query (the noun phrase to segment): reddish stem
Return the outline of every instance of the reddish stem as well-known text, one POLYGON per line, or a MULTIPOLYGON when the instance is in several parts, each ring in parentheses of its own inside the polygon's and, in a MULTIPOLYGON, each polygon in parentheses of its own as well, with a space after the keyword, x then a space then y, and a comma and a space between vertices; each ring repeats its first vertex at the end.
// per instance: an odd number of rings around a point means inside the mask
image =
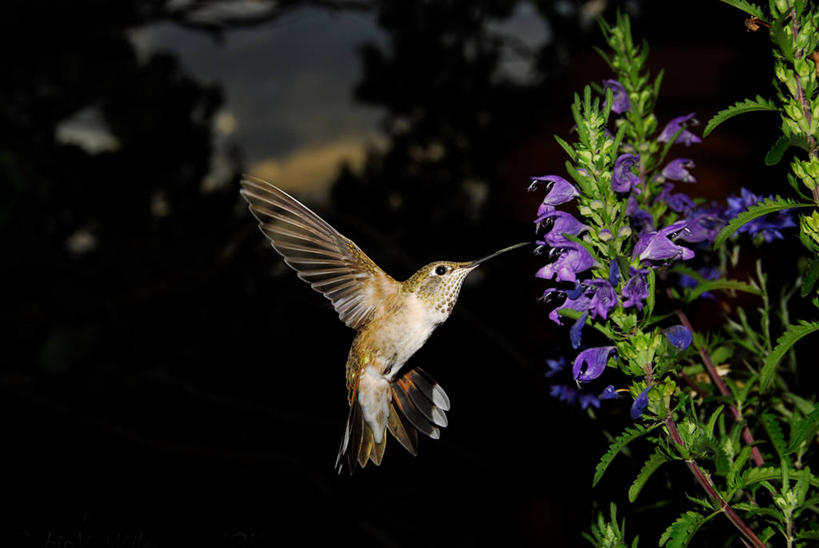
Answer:
MULTIPOLYGON (((686 459, 686 464, 694 476, 697 481, 711 498, 718 502, 720 509, 749 542, 755 547, 760 548, 765 548, 766 546, 747 525, 742 519, 721 496, 716 490, 713 484, 694 459, 686 459)), ((670 413, 666 418, 665 423, 668 431, 675 443, 682 447, 685 447, 676 425, 670 413)))
MULTIPOLYGON (((701 358, 714 384, 722 395, 727 397, 731 396, 729 389, 722 378, 719 374, 710 356, 703 346, 698 349, 701 358)), ((747 425, 742 429, 742 438, 746 444, 752 446, 752 457, 754 462, 757 467, 762 467, 764 463, 761 453, 755 445, 755 441, 747 425)), ((694 330, 685 313, 681 311, 677 311, 677 315, 684 326, 693 334, 694 330)), ((729 408, 736 422, 742 422, 743 418, 738 408, 731 404, 729 408)))

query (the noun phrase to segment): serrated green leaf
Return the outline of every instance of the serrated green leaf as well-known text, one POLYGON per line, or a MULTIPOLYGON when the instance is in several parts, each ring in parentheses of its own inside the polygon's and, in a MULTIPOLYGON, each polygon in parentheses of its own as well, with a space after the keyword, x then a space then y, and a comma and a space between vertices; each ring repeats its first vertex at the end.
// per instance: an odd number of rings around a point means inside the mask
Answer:
POLYGON ((656 451, 646 460, 636 478, 629 489, 628 494, 629 501, 633 503, 638 497, 640 492, 647 481, 659 467, 661 465, 668 460, 664 454, 658 450, 654 450, 656 451))
POLYGON ((817 405, 814 410, 800 421, 792 431, 791 440, 786 449, 786 453, 790 454, 794 452, 798 449, 802 442, 813 437, 819 429, 819 405, 817 405))
POLYGON ((685 302, 691 302, 707 291, 714 290, 735 290, 757 295, 761 295, 761 291, 757 288, 747 283, 734 280, 714 280, 712 281, 706 281, 702 282, 685 294, 685 302))
POLYGON ((819 530, 812 530, 800 531, 795 534, 796 538, 801 539, 815 540, 819 540, 819 530))
POLYGON ((757 111, 777 111, 778 107, 772 101, 765 99, 758 95, 755 99, 746 99, 720 111, 709 120, 703 132, 703 138, 708 136, 718 125, 731 118, 740 114, 757 111))
POLYGON ((789 147, 796 146, 804 150, 809 151, 810 149, 804 137, 800 135, 795 135, 790 137, 782 135, 777 140, 771 148, 766 154, 764 160, 765 165, 770 166, 778 164, 782 157, 789 147))
POLYGON ((791 139, 785 135, 781 135, 767 152, 764 158, 764 162, 766 166, 772 166, 778 164, 787 149, 790 145, 791 139))
POLYGON ((815 331, 819 330, 819 322, 811 322, 803 321, 798 324, 792 325, 777 339, 777 343, 773 350, 767 356, 763 367, 760 374, 760 387, 763 391, 768 388, 774 379, 776 367, 781 359, 795 343, 803 337, 815 331))
POLYGON ((814 257, 811 261, 805 273, 802 285, 800 291, 800 295, 803 297, 807 296, 811 291, 818 278, 819 280, 819 257, 814 257))
POLYGON ((800 207, 810 207, 814 205, 812 204, 797 202, 777 196, 776 197, 763 200, 756 204, 749 207, 748 210, 739 214, 720 230, 714 241, 714 248, 717 249, 723 245, 727 239, 741 227, 751 221, 762 216, 782 210, 800 207))
POLYGON ((573 161, 576 161, 576 157, 574 149, 567 142, 557 135, 554 135, 554 138, 559 145, 560 145, 573 161))
MULTIPOLYGON (((783 473, 779 467, 751 467, 744 472, 740 480, 740 485, 744 488, 757 483, 769 481, 780 481, 783 473)), ((790 470, 790 476, 797 479, 801 478, 805 473, 800 470, 790 470)), ((811 475, 808 480, 813 487, 819 487, 819 478, 811 475)))
POLYGON ((655 304, 656 294, 655 296, 656 276, 654 269, 649 269, 647 277, 648 289, 648 294, 646 299, 646 303, 644 317, 648 318, 652 315, 655 304))
POLYGON ((616 455, 626 447, 629 443, 655 429, 660 424, 656 424, 652 426, 637 426, 628 428, 614 440, 595 468, 595 472, 592 486, 597 484, 616 455))
POLYGON ((683 548, 687 546, 691 539, 697 531, 708 518, 697 512, 693 511, 688 511, 683 514, 668 527, 662 535, 659 542, 660 546, 666 546, 669 548, 683 548))
POLYGON ((745 0, 721 0, 722 2, 730 5, 738 9, 756 17, 763 20, 765 19, 765 15, 761 8, 755 5, 751 4, 745 0))
POLYGON ((769 413, 762 413, 761 421, 776 452, 779 455, 780 459, 784 458, 787 447, 782 430, 777 418, 773 415, 769 413))

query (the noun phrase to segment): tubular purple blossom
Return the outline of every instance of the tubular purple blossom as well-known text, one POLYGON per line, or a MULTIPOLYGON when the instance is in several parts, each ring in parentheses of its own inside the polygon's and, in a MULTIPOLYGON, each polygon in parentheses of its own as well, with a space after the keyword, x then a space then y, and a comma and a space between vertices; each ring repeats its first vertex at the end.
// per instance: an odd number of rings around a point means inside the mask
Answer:
POLYGON ((640 182, 639 176, 632 172, 632 167, 639 163, 640 158, 639 155, 623 154, 616 159, 613 170, 611 186, 617 192, 629 192, 634 188, 635 193, 639 194, 639 188, 634 187, 640 182))
POLYGON ((568 202, 580 194, 569 181, 559 176, 553 175, 546 175, 538 177, 531 177, 531 183, 529 189, 534 190, 538 183, 547 182, 547 193, 537 212, 537 217, 539 218, 555 209, 554 206, 568 202))
POLYGON ((548 231, 543 236, 543 243, 552 247, 566 244, 571 242, 562 235, 566 233, 577 236, 589 228, 583 224, 570 214, 562 211, 555 210, 543 214, 535 221, 547 227, 548 231))
POLYGON ((635 400, 632 405, 630 413, 632 419, 635 420, 639 418, 643 413, 647 407, 649 402, 648 395, 652 387, 648 386, 642 391, 640 393, 635 400))
POLYGON ((697 181, 690 173, 688 170, 696 166, 692 160, 685 158, 679 158, 671 161, 663 168, 662 175, 664 179, 689 183, 693 183, 697 181))
MULTIPOLYGON (((759 234, 759 240, 763 240, 768 243, 776 239, 785 239, 779 229, 785 228, 796 227, 791 211, 784 210, 779 212, 763 216, 743 225, 738 229, 736 233, 746 233, 752 238, 756 239, 759 234)), ((727 200, 728 206, 724 214, 727 220, 734 218, 740 213, 747 210, 751 206, 760 202, 762 198, 742 187, 740 197, 731 196, 727 200)))
POLYGON ((618 81, 613 79, 603 80, 604 88, 612 89, 613 94, 612 111, 618 114, 628 111, 631 107, 630 99, 623 85, 618 81))
POLYGON ((668 238, 681 231, 686 230, 687 221, 683 220, 674 223, 656 232, 647 233, 641 236, 635 246, 632 257, 644 261, 688 260, 694 257, 694 252, 687 248, 675 244, 668 238))
POLYGON ((606 319, 608 313, 617 305, 618 301, 616 293, 613 286, 608 280, 597 279, 585 281, 582 284, 594 290, 589 303, 589 308, 592 318, 599 317, 606 319))
POLYGON ((570 341, 572 345, 572 348, 577 349, 581 346, 582 330, 586 323, 589 314, 588 310, 580 316, 572 326, 569 333, 570 337, 570 341))
MULTIPOLYGON (((668 142, 680 129, 696 123, 693 119, 695 113, 691 113, 687 115, 674 118, 665 126, 657 140, 660 142, 668 142), (690 119, 691 123, 686 124, 690 119)), ((682 133, 676 138, 675 143, 684 143, 687 147, 694 143, 700 143, 702 139, 686 129, 683 129, 682 133)))
POLYGON ((572 242, 570 242, 554 248, 559 250, 559 255, 555 261, 544 266, 536 273, 536 277, 547 279, 552 279, 556 277, 556 281, 564 281, 577 282, 577 274, 591 268, 594 264, 594 259, 584 247, 572 242))
POLYGON ((663 333, 674 347, 680 350, 685 350, 691 343, 693 338, 690 330, 682 325, 675 325, 663 330, 663 333))
POLYGON ((572 372, 576 381, 581 382, 588 382, 597 378, 601 375, 605 368, 610 354, 616 350, 614 346, 589 348, 579 353, 574 362, 572 372))
POLYGON ((622 291, 623 303, 624 308, 635 306, 638 310, 642 310, 643 306, 643 301, 648 297, 647 269, 638 269, 631 267, 629 270, 630 277, 622 291))
POLYGON ((616 390, 613 385, 609 385, 597 396, 601 400, 615 399, 619 398, 619 394, 616 390))
POLYGON ((547 359, 546 361, 549 371, 545 373, 545 377, 550 377, 558 373, 564 369, 567 365, 565 356, 561 356, 557 359, 547 359))

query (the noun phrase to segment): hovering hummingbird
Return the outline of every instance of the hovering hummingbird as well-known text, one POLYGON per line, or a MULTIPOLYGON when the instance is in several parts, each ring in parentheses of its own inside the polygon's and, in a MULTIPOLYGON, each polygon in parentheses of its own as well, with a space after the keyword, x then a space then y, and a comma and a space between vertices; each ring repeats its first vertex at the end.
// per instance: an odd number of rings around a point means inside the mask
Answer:
POLYGON ((434 330, 450 316, 465 277, 483 262, 507 251, 524 246, 527 242, 511 246, 478 260, 467 262, 439 261, 425 265, 405 281, 397 281, 384 272, 355 244, 294 198, 272 184, 248 175, 242 181, 241 195, 248 201, 250 210, 259 222, 259 227, 288 266, 294 269, 300 278, 331 301, 341 320, 357 332, 346 362, 346 382, 350 409, 335 466, 341 472, 342 457, 346 458, 351 473, 357 461, 363 469, 370 459, 379 466, 385 450, 387 429, 412 455, 417 455, 418 431, 434 439, 440 438, 440 428, 448 425, 446 413, 450 408, 450 401, 444 390, 421 368, 402 370, 409 358, 422 347, 434 330))

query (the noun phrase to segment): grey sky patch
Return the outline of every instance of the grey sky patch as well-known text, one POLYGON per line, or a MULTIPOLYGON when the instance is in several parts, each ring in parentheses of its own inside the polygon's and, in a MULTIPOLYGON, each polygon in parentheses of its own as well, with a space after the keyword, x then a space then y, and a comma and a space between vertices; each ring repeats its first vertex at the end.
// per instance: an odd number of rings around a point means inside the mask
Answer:
POLYGON ((170 24, 155 25, 135 32, 133 39, 140 53, 168 50, 177 55, 183 65, 202 81, 220 84, 225 94, 225 108, 236 118, 236 129, 231 138, 243 149, 249 164, 264 158, 286 156, 304 147, 315 146, 353 135, 371 134, 376 130, 380 110, 353 102, 352 90, 360 75, 359 46, 368 41, 384 42, 384 35, 379 31, 372 14, 350 13, 333 13, 312 9, 303 9, 262 27, 229 31, 220 44, 207 35, 170 24))

